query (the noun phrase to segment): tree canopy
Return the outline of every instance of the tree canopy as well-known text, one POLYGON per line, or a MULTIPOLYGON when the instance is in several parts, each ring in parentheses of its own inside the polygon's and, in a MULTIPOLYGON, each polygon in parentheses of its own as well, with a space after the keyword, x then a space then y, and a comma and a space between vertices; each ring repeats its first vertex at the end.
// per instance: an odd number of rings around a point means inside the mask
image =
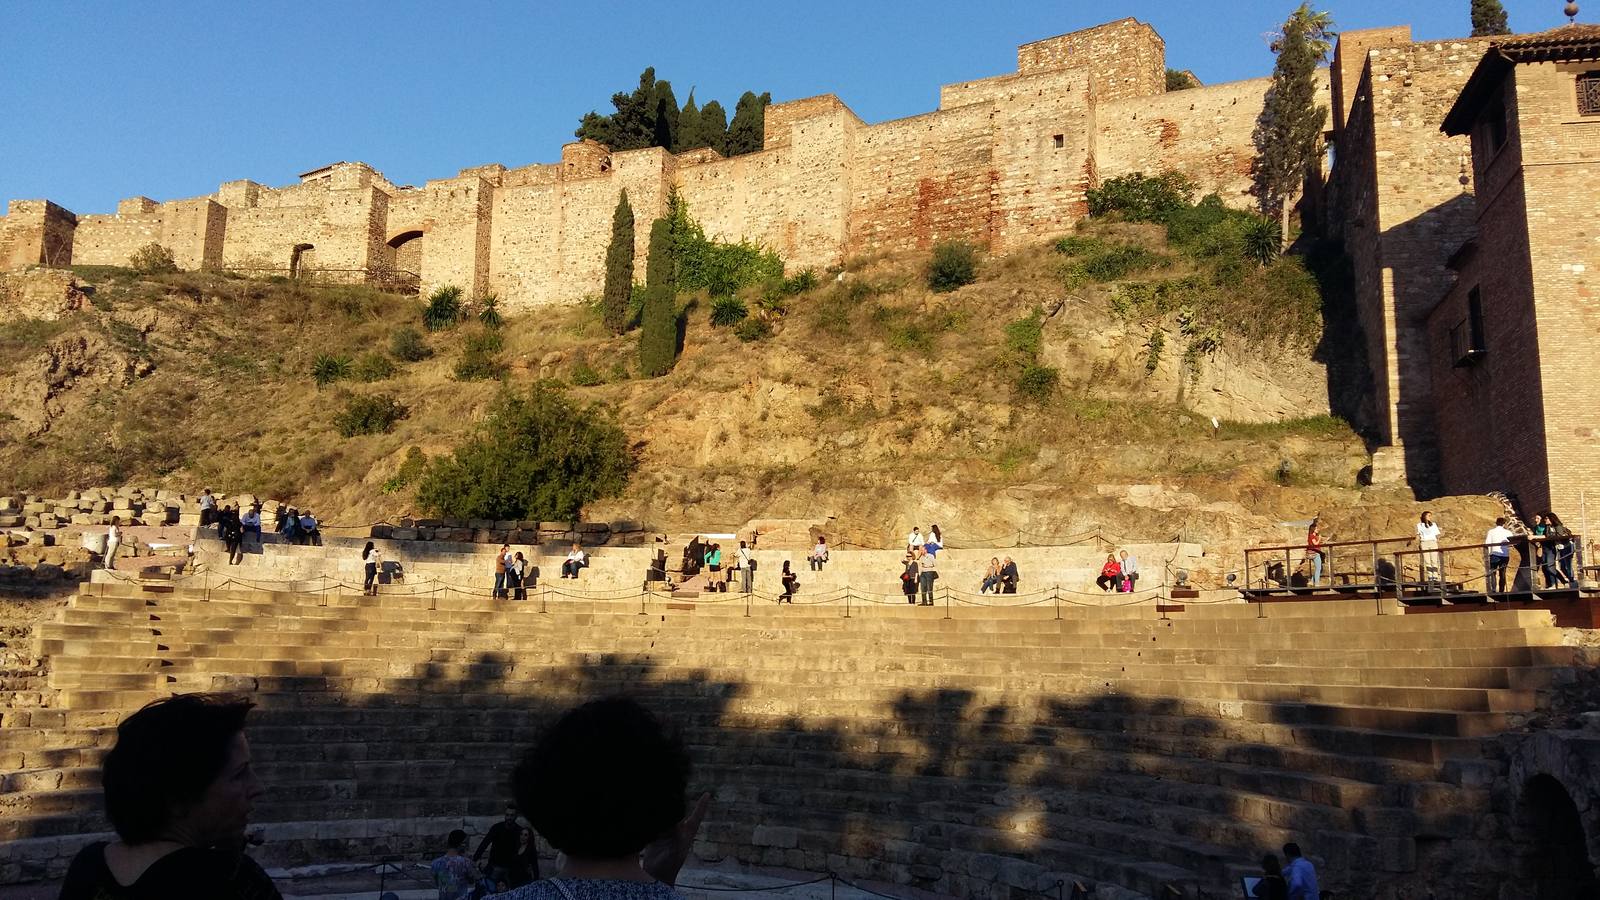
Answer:
POLYGON ((1328 13, 1314 11, 1306 1, 1290 15, 1273 47, 1277 55, 1272 81, 1253 137, 1257 154, 1253 174, 1256 195, 1264 214, 1279 217, 1282 239, 1287 244, 1289 204, 1301 189, 1306 174, 1316 159, 1328 113, 1327 108, 1316 103, 1315 71, 1331 50, 1332 22, 1328 13))
POLYGON ((698 106, 691 88, 687 102, 679 106, 670 81, 656 78, 654 67, 642 71, 637 87, 632 92, 616 92, 610 100, 615 112, 605 115, 593 110, 582 117, 574 136, 600 142, 617 151, 661 146, 675 153, 708 147, 729 156, 758 151, 763 145, 765 107, 771 103, 771 93, 756 94, 748 90, 739 98, 731 124, 723 106, 715 99, 698 106))
POLYGON ((1472 27, 1471 36, 1476 37, 1483 36, 1506 35, 1511 33, 1506 12, 1500 0, 1471 0, 1471 21, 1472 27))

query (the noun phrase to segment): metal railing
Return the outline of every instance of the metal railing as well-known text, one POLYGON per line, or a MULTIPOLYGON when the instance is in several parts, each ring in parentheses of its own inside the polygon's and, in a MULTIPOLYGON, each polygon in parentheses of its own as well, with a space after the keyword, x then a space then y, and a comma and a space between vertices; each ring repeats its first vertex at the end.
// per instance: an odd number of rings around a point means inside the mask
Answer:
POLYGON ((1577 591, 1582 565, 1582 536, 1575 534, 1562 538, 1513 535, 1509 542, 1509 553, 1502 557, 1491 554, 1494 544, 1471 544, 1401 551, 1394 553, 1397 597, 1404 602, 1419 603, 1475 602, 1490 599, 1535 599, 1577 591))
POLYGON ((1359 593, 1377 596, 1394 590, 1396 577, 1391 557, 1397 549, 1413 542, 1415 538, 1386 538, 1382 539, 1325 543, 1321 545, 1322 567, 1318 578, 1312 559, 1312 553, 1304 542, 1298 544, 1247 548, 1245 552, 1244 586, 1240 589, 1247 597, 1275 594, 1310 594, 1315 591, 1331 589, 1339 593, 1359 593))

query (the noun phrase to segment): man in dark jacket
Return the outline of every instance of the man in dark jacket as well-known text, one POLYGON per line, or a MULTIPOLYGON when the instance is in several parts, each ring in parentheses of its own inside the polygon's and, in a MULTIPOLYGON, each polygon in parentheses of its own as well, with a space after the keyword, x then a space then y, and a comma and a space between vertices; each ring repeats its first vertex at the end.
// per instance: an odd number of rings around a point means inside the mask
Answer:
POLYGON ((513 872, 520 863, 519 859, 521 826, 517 822, 517 809, 509 803, 505 808, 505 815, 503 820, 492 825, 474 854, 473 863, 477 862, 488 849, 489 859, 486 875, 493 881, 509 880, 513 872))
POLYGON ((1000 572, 1001 586, 1001 594, 1015 594, 1019 577, 1018 567, 1009 556, 1004 559, 1000 572))

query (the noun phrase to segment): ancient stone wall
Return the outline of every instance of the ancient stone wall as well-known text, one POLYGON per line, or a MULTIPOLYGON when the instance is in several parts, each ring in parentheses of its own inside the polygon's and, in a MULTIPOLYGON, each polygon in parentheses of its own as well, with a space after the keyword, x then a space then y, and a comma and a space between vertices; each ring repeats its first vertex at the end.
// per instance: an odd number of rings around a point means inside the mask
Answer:
MULTIPOLYGON (((1542 380, 1543 419, 1550 424, 1547 433, 1550 478, 1548 506, 1569 516, 1579 508, 1585 488, 1600 492, 1600 455, 1594 450, 1600 437, 1600 410, 1584 390, 1596 370, 1594 353, 1600 345, 1600 225, 1595 218, 1595 198, 1600 197, 1600 117, 1578 115, 1575 79, 1579 73, 1600 71, 1600 62, 1579 65, 1546 63, 1519 65, 1515 71, 1517 134, 1526 195, 1525 205, 1539 343, 1537 357, 1520 359, 1542 380)), ((1524 503, 1537 503, 1542 498, 1530 497, 1524 503)))
POLYGON ((36 265, 67 266, 73 263, 73 237, 78 219, 69 211, 47 200, 11 200, 8 205, 7 215, 0 217, 0 269, 18 269, 36 265))
POLYGON ((1411 32, 1408 25, 1373 29, 1344 31, 1339 34, 1330 73, 1331 111, 1330 121, 1335 132, 1344 129, 1349 119, 1349 111, 1358 94, 1358 87, 1364 72, 1369 51, 1375 48, 1410 44, 1411 32))
POLYGON ((1388 412, 1374 427, 1381 442, 1403 446, 1409 481, 1424 491, 1436 490, 1438 464, 1433 422, 1426 317, 1453 277, 1446 260, 1473 235, 1473 215, 1467 141, 1442 134, 1439 126, 1484 50, 1486 39, 1465 39, 1372 49, 1343 131, 1337 134, 1335 182, 1346 246, 1355 264, 1359 310, 1380 409, 1388 412))
POLYGON ((74 241, 74 261, 81 265, 126 265, 137 250, 151 243, 159 244, 171 251, 178 266, 184 269, 199 269, 221 264, 226 227, 227 209, 209 197, 158 203, 143 196, 122 200, 115 215, 88 215, 80 217, 74 241))
MULTIPOLYGON (((1095 109, 1099 128, 1095 158, 1097 166, 1108 173, 1182 171, 1197 183, 1201 194, 1218 193, 1227 204, 1241 208, 1253 206, 1251 170, 1255 156, 1253 133, 1271 83, 1270 77, 1215 85, 1101 104, 1095 109)), ((1325 106, 1331 102, 1326 73, 1319 71, 1317 102, 1325 106)))
POLYGON ((225 185, 218 195, 225 201, 233 197, 250 205, 229 208, 223 262, 227 267, 288 269, 297 245, 308 244, 312 247, 299 255, 303 268, 362 269, 384 262, 385 232, 389 195, 382 188, 395 189, 363 163, 342 163, 307 177, 302 183, 275 190, 248 183, 225 185))
POLYGON ((1151 27, 1132 18, 1022 45, 1018 50, 1018 73, 1023 75, 1075 67, 1086 68, 1092 73, 1094 97, 1101 101, 1111 101, 1133 97, 1155 96, 1165 92, 1165 68, 1164 41, 1151 27))
POLYGON ((854 167, 858 177, 852 180, 849 232, 852 247, 891 250, 926 248, 940 240, 962 238, 986 244, 994 233, 990 217, 993 185, 994 103, 982 103, 869 126, 859 134, 854 151, 854 167))

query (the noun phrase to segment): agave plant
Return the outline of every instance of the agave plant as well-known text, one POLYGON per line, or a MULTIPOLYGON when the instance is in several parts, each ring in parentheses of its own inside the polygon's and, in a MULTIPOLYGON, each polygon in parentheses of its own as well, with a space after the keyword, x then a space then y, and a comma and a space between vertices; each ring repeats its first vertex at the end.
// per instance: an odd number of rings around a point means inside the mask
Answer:
POLYGON ((504 319, 498 308, 498 297, 491 293, 479 298, 477 302, 479 307, 478 318, 481 324, 487 328, 498 329, 504 324, 504 319))
POLYGON ((713 326, 724 327, 735 325, 746 318, 748 314, 748 309, 745 303, 736 297, 730 296, 716 298, 713 302, 709 320, 713 326))
POLYGON ((431 294, 422 313, 423 324, 430 331, 438 331, 452 328, 461 321, 463 312, 461 300, 462 290, 455 286, 442 286, 431 294))

